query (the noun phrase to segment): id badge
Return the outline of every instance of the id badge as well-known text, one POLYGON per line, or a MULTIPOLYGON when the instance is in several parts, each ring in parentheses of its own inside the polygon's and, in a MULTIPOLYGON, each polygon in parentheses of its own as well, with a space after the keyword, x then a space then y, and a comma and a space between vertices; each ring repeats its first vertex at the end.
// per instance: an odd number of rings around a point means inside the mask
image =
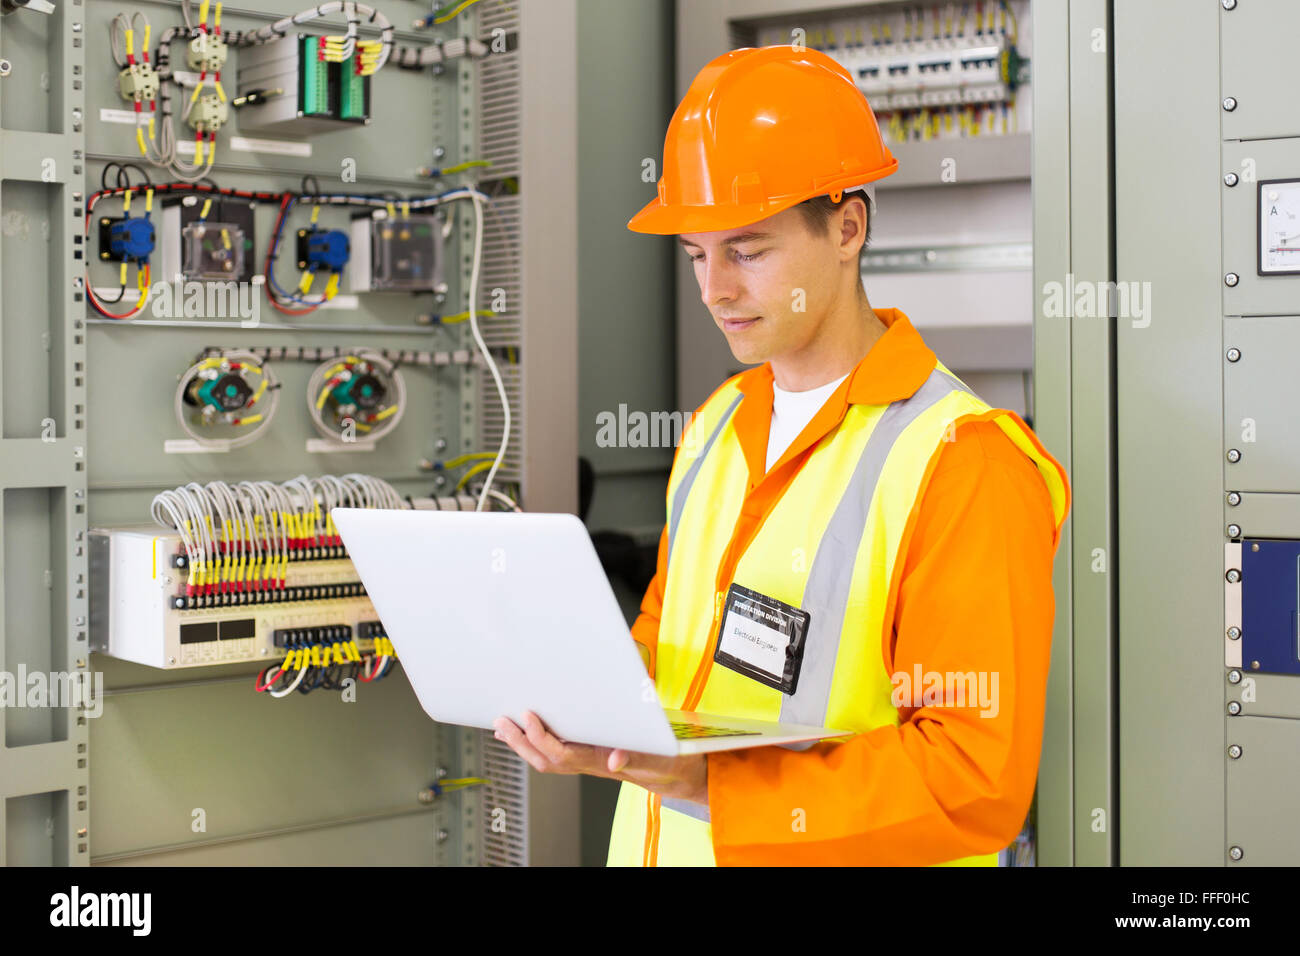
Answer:
POLYGON ((796 691, 810 617, 808 612, 734 583, 727 592, 714 658, 716 663, 790 695, 796 691))

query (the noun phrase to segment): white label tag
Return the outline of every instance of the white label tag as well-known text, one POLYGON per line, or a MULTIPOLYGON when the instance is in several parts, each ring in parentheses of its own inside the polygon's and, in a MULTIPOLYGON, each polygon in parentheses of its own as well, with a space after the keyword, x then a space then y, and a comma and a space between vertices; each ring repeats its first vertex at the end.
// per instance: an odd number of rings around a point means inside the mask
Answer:
POLYGON ((232 151, 263 153, 308 157, 312 156, 312 144, 308 142, 284 141, 276 140, 258 139, 236 136, 232 136, 229 144, 232 151))
MULTIPOLYGON (((777 629, 731 609, 726 615, 719 646, 724 653, 761 670, 775 679, 780 679, 784 673, 788 636, 777 629)), ((754 607, 751 601, 748 608, 762 615, 762 606, 754 607)))
MULTIPOLYGON (((133 110, 101 108, 99 112, 101 122, 132 125, 136 125, 138 114, 133 110)), ((147 124, 147 116, 145 116, 145 121, 147 124)))

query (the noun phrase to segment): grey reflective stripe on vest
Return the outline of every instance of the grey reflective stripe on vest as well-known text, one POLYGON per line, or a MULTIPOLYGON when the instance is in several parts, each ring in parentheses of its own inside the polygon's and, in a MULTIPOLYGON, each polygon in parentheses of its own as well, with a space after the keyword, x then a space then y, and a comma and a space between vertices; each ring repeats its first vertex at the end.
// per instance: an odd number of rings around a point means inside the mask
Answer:
POLYGON ((710 815, 708 806, 689 801, 673 798, 663 798, 661 802, 662 807, 687 815, 704 822, 710 822, 710 815))
POLYGON ((943 371, 936 368, 935 372, 942 374, 947 378, 959 389, 975 397, 979 397, 971 388, 955 376, 949 373, 943 371))
MULTIPOLYGON (((936 369, 910 398, 888 405, 871 432, 851 478, 822 535, 805 586, 802 608, 811 614, 796 694, 783 698, 779 721, 824 727, 855 562, 866 527, 868 513, 884 463, 900 434, 927 409, 956 389, 950 377, 936 369)), ((811 742, 783 746, 800 750, 812 746, 811 742)))
POLYGON ((699 454, 690 466, 676 490, 673 500, 668 529, 668 553, 666 561, 670 561, 674 541, 686 500, 699 471, 713 444, 730 419, 735 409, 744 397, 743 393, 739 393, 724 413, 699 454))

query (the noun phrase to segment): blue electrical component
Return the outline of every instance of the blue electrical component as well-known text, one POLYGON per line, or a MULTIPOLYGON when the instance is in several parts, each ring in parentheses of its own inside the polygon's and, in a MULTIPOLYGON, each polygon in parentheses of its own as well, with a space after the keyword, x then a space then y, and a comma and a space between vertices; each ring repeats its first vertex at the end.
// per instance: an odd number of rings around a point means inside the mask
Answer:
POLYGON ((142 264, 150 257, 155 248, 155 227, 148 217, 128 217, 100 220, 101 259, 122 262, 134 262, 142 264))
POLYGON ((1300 541, 1280 539, 1243 539, 1241 546, 1241 633, 1243 669, 1247 671, 1300 675, 1300 541))
POLYGON ((350 241, 347 233, 340 230, 313 229, 307 230, 299 230, 298 235, 298 264, 300 268, 314 271, 320 269, 336 273, 341 271, 348 261, 350 253, 350 241))

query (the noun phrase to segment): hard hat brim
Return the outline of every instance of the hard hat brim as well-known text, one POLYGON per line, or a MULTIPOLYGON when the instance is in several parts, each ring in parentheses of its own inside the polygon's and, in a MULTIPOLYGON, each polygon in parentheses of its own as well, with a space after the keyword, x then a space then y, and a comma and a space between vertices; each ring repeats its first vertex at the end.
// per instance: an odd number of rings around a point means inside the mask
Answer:
POLYGON ((891 157, 892 163, 866 177, 860 173, 847 177, 843 183, 829 183, 805 194, 756 203, 741 204, 727 203, 708 205, 664 205, 657 196, 645 205, 627 224, 628 230, 646 234, 667 235, 728 230, 754 224, 816 196, 825 195, 837 189, 844 189, 866 184, 894 173, 897 169, 897 160, 891 157))

